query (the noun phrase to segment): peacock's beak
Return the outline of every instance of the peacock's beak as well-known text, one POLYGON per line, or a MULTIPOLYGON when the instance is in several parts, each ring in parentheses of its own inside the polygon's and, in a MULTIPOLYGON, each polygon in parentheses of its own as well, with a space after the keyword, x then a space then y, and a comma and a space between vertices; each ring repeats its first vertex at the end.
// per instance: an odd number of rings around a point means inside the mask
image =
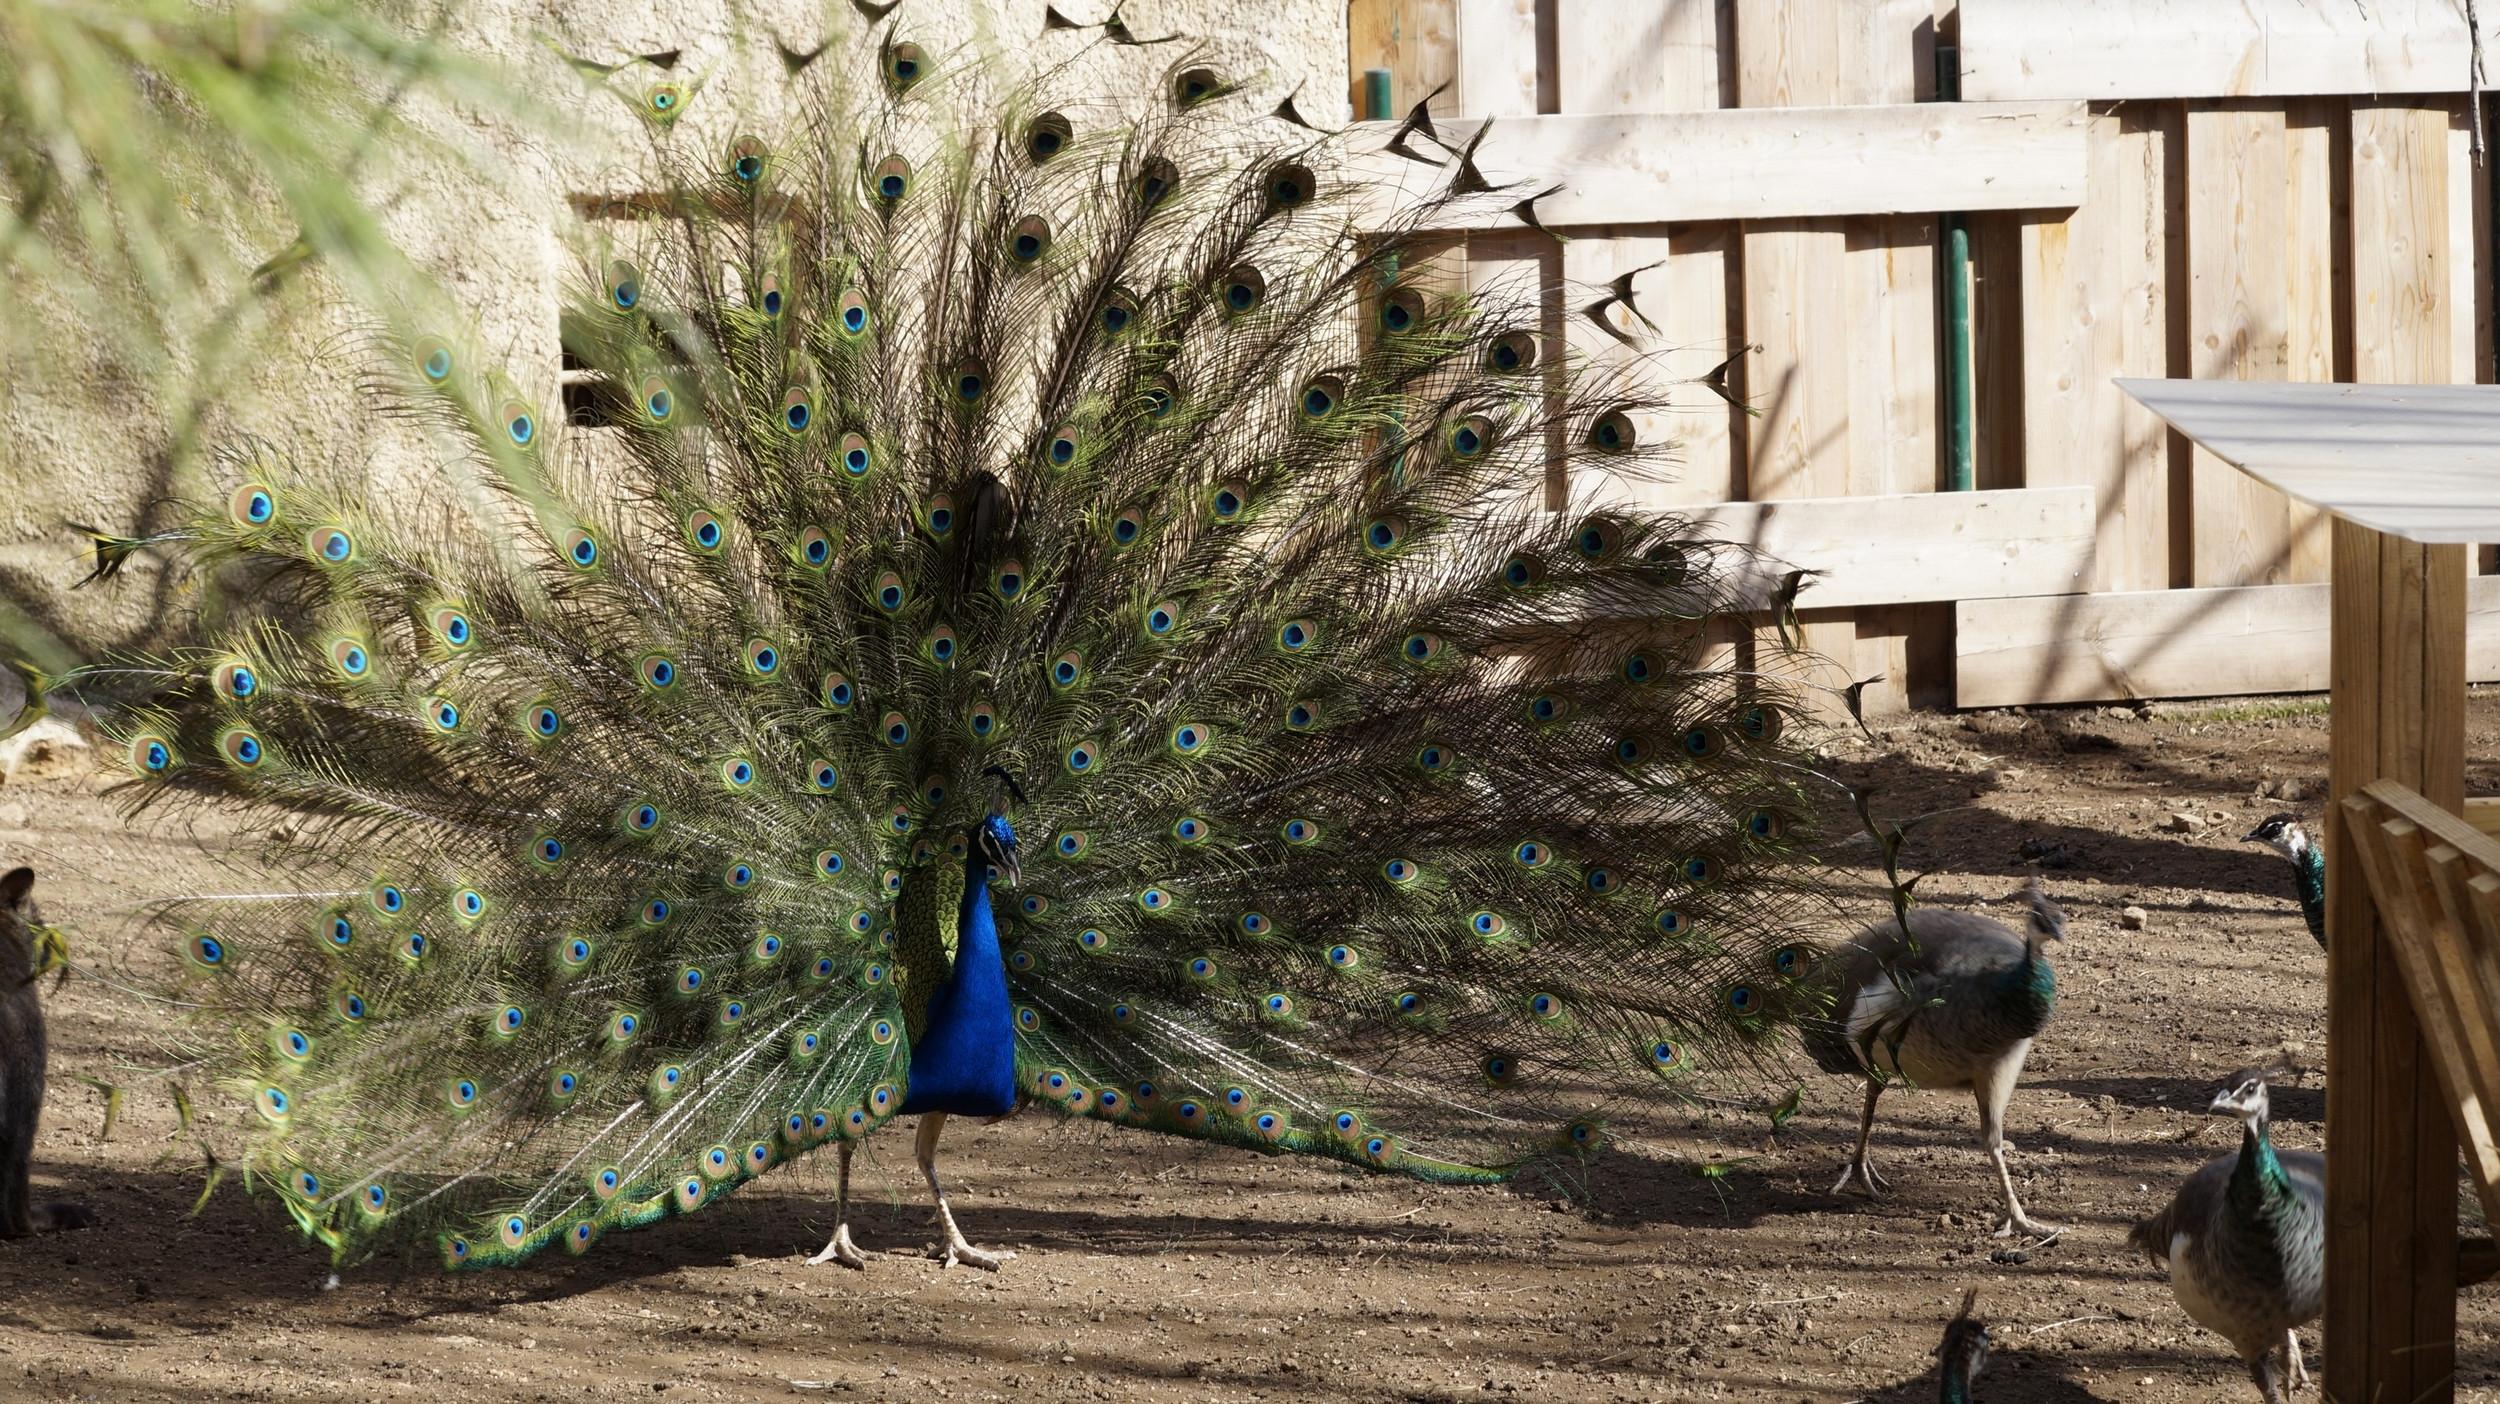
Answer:
POLYGON ((993 861, 999 872, 1001 882, 1005 885, 1013 886, 1020 882, 1020 866, 1014 849, 1001 847, 993 853, 993 861))

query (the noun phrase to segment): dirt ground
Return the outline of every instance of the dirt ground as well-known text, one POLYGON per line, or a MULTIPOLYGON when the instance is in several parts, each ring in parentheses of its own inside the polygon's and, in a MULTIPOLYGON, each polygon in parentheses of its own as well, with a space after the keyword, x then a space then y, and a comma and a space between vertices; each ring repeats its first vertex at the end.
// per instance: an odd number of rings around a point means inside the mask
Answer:
MULTIPOLYGON (((2126 1228, 2234 1137, 2201 1110, 2221 1074, 2248 1062, 2285 1068, 2274 1098, 2280 1144, 2320 1144, 2324 961, 2297 914, 2287 864, 2237 837, 2277 808, 2316 814, 2327 768, 2324 708, 2299 701, 2214 708, 2089 709, 1921 718, 1824 742, 1834 768, 1880 784, 1882 813, 1954 808, 1913 846, 1929 902, 2001 902, 2033 859, 2074 919, 2058 949, 2059 1016, 2036 1046, 2008 1120, 2027 1206, 2069 1233, 2018 1252, 1986 1233, 2000 1207, 1964 1093, 1889 1096, 1875 1142, 1897 1188, 1884 1203, 1826 1194, 1854 1127, 1855 1087, 1823 1077, 1776 1139, 1760 1113, 1696 1115, 1672 1157, 1607 1156, 1579 1195, 1438 1188, 1032 1115, 986 1131, 951 1127, 944 1164, 970 1235, 1020 1254, 997 1276, 900 1255, 858 1273, 802 1265, 828 1229, 829 1180, 807 1165, 770 1177, 719 1208, 515 1271, 455 1277, 385 1261, 323 1292, 326 1264, 268 1203, 225 1187, 193 1218, 202 1178, 159 1096, 136 1097, 108 1142, 98 1141, 103 1098, 85 1082, 146 1051, 146 1013, 89 982, 49 995, 54 1067, 37 1183, 100 1211, 94 1230, 0 1245, 0 1400, 767 1398, 821 1394, 856 1400, 1666 1399, 1907 1400, 1934 1397, 1934 1345, 1963 1288, 1976 1285, 2000 1349, 1977 1391, 1984 1401, 2255 1399, 2228 1347, 2184 1318, 2157 1271, 2123 1248, 2126 1228), (2307 793, 2288 805, 2258 793, 2288 780, 2307 793), (2120 930, 2127 905, 2150 913, 2144 932, 2120 930)), ((46 866, 38 898, 69 928, 103 897, 64 869, 178 872, 179 844, 129 833, 89 784, 75 779, 0 787, 0 858, 46 866)), ((916 1254, 936 1236, 904 1134, 889 1129, 863 1161, 866 1245, 916 1254)), ((2500 1400, 2500 1287, 2460 1295, 2459 1397, 2500 1400)), ((2500 793, 2500 695, 2479 695, 2469 715, 2470 792, 2500 793)))

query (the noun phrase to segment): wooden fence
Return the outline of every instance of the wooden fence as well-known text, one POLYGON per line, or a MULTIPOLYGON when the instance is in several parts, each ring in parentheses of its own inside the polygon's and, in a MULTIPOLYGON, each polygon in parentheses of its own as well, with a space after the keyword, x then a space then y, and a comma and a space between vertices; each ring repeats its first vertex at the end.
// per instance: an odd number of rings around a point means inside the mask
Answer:
MULTIPOLYGON (((1715 523, 1821 575, 1799 601, 1810 648, 1831 661, 1826 683, 1880 676, 1865 696, 1875 710, 2311 690, 2325 686, 2327 533, 2317 514, 2194 449, 2110 385, 2115 375, 2420 383, 2493 380, 2491 190, 2470 156, 2469 38, 2461 0, 2239 0, 1350 0, 1349 93, 1363 114, 1366 70, 1388 69, 1396 114, 1426 95, 1445 138, 1495 118, 1476 159, 1488 179, 1534 181, 1541 232, 1514 216, 1452 233, 1471 279, 1531 264, 1555 288, 1568 343, 1592 359, 1643 355, 1669 380, 1697 377, 1734 354, 1726 383, 1749 413, 1690 383, 1665 431, 1686 444, 1684 472, 1645 505, 1710 509, 1715 523), (1975 488, 1948 495, 1946 221, 1968 230, 1975 488), (1641 320, 1617 303, 1611 332, 1582 310, 1628 272, 1641 320)), ((2500 579, 2475 582, 2469 676, 2500 679, 2500 579)))

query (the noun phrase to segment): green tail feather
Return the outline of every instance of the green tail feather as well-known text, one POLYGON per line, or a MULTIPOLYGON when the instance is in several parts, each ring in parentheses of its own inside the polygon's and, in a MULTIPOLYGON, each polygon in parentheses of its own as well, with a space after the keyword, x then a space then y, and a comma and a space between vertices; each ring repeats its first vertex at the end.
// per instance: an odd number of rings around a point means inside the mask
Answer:
POLYGON ((1637 437, 1653 399, 1619 374, 1546 377, 1534 301, 1448 297, 1399 279, 1418 255, 1397 232, 1355 233, 1319 144, 1219 84, 1130 129, 1089 127, 1095 103, 1006 85, 985 67, 889 43, 795 71, 810 122, 706 152, 672 134, 687 85, 652 87, 654 140, 679 185, 601 256, 563 326, 606 427, 574 429, 447 335, 396 347, 377 394, 466 442, 503 515, 401 515, 259 457, 186 530, 198 557, 251 564, 253 616, 205 652, 125 670, 157 693, 118 736, 144 800, 185 796, 299 816, 251 898, 184 902, 170 919, 200 1005, 186 1048, 251 1115, 244 1157, 343 1258, 386 1236, 431 1238, 454 1266, 501 1262, 697 1208, 824 1141, 867 1134, 899 1104, 929 990, 949 967, 959 843, 993 798, 985 767, 1016 777, 1023 881, 998 892, 1022 1082, 1038 1104, 1134 1127, 1468 1183, 1599 1147, 1609 1123, 1714 1070, 1742 1072, 1795 1021, 1812 891, 1804 772, 1781 735, 1791 694, 1710 654, 1729 554, 1674 517, 1548 515, 1536 494, 1557 451, 1573 474, 1653 474, 1668 448, 1637 437))

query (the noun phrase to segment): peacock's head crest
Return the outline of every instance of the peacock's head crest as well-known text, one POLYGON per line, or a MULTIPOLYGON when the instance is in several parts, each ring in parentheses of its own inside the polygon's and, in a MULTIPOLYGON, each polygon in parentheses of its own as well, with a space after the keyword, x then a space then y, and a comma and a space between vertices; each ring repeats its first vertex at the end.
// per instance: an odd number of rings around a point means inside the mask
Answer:
POLYGON ((2242 1069, 2230 1075, 2212 1101, 2208 1110, 2214 1114, 2232 1116, 2251 1126, 2262 1126, 2269 1118, 2269 1095, 2265 1070, 2251 1067, 2242 1069))
POLYGON ((2286 857, 2296 861, 2312 845, 2296 814, 2284 812, 2269 816, 2244 836, 2244 840, 2264 844, 2286 857))

